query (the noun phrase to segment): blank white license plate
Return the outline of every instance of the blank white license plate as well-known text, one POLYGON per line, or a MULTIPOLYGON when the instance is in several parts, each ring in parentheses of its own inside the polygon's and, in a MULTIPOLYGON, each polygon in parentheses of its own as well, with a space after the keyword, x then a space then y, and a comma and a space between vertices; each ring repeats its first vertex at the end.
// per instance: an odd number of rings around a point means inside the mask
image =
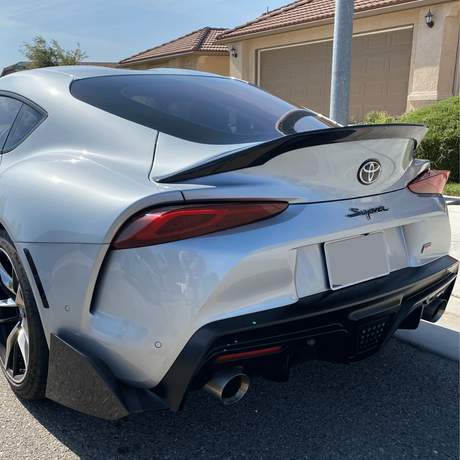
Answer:
POLYGON ((326 261, 331 288, 334 290, 386 275, 390 273, 384 235, 383 231, 369 235, 357 237, 325 243, 325 249, 326 261))

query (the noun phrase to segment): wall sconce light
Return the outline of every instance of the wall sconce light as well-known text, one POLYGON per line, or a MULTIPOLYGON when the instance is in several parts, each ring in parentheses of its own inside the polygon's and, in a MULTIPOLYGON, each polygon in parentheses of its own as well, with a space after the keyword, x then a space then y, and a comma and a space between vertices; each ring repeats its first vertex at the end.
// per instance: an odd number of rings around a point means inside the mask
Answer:
POLYGON ((231 55, 233 58, 237 58, 237 54, 236 50, 237 51, 234 46, 233 46, 230 51, 231 55))
POLYGON ((432 20, 433 16, 430 11, 425 15, 425 21, 428 27, 431 28, 434 26, 434 21, 432 20))

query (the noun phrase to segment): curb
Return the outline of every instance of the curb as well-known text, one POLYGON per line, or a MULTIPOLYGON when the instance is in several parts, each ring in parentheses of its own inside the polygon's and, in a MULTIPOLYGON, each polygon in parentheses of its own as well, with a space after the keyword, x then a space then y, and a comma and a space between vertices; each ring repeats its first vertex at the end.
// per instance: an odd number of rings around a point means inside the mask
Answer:
POLYGON ((416 330, 397 330, 393 337, 400 341, 414 346, 419 349, 456 362, 460 362, 460 333, 456 331, 437 325, 422 320, 416 330))
POLYGON ((397 330, 394 335, 396 339, 402 342, 407 343, 419 349, 456 362, 460 362, 460 298, 453 295, 451 295, 445 312, 438 322, 433 323, 421 320, 417 329, 413 330, 397 330))
POLYGON ((443 195, 444 199, 445 200, 447 205, 460 205, 460 197, 451 196, 447 196, 443 195))

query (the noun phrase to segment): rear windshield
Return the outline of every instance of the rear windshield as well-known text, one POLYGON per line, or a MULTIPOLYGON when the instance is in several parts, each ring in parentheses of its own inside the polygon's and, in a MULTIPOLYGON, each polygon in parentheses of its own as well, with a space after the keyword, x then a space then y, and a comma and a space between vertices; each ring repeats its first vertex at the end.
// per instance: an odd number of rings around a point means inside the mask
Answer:
MULTIPOLYGON (((259 88, 237 80, 213 76, 145 74, 140 75, 106 76, 77 80, 72 83, 71 90, 72 95, 82 101, 108 112, 128 120, 189 141, 211 144, 234 144, 269 140, 282 136, 275 128, 276 123, 285 113, 298 107, 276 97, 259 88)), ((295 131, 302 132, 323 129, 335 126, 327 120, 316 116, 308 116, 295 123, 295 131)))

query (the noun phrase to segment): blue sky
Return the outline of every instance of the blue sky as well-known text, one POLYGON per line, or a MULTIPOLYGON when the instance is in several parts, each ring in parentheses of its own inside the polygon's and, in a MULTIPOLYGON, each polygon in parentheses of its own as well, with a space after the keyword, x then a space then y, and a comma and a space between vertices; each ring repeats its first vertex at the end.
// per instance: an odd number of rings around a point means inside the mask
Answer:
POLYGON ((26 58, 18 51, 23 42, 32 43, 34 37, 40 35, 49 40, 55 38, 64 49, 75 49, 79 41, 82 50, 87 52, 89 61, 118 61, 206 26, 230 28, 254 19, 266 11, 268 7, 272 10, 291 2, 279 0, 91 0, 0 0, 0 70, 26 58))

